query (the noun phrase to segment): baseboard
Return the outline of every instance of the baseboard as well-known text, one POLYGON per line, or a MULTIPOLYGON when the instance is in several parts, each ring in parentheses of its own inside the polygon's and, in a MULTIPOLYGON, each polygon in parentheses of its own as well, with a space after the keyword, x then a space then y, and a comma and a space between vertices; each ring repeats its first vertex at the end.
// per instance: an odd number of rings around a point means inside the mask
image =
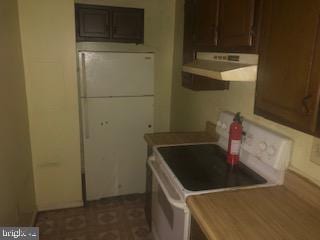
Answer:
POLYGON ((39 211, 46 211, 62 209, 69 208, 82 207, 84 205, 83 201, 74 201, 72 202, 68 202, 52 204, 47 204, 39 205, 38 208, 39 211))

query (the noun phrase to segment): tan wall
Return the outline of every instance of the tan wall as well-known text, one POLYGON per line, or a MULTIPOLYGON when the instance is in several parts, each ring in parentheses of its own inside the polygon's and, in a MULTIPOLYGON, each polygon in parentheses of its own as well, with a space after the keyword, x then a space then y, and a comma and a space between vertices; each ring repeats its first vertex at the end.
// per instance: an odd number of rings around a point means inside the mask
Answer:
POLYGON ((30 126, 31 144, 33 159, 33 167, 35 180, 36 200, 39 210, 78 206, 82 204, 80 168, 80 146, 78 103, 76 73, 74 6, 73 0, 18 0, 21 31, 23 56, 26 80, 27 97, 30 126))
POLYGON ((155 131, 167 131, 169 128, 171 100, 172 65, 173 53, 174 27, 174 20, 175 1, 171 0, 141 0, 137 1, 127 0, 76 0, 77 3, 107 5, 111 6, 130 7, 141 8, 145 9, 145 40, 144 45, 107 43, 85 44, 78 44, 79 49, 103 49, 129 51, 155 51, 155 131))
POLYGON ((294 143, 292 158, 290 167, 301 174, 319 184, 320 184, 320 166, 310 161, 312 146, 315 139, 311 136, 295 130, 275 123, 253 114, 254 99, 255 93, 255 83, 231 83, 229 91, 216 91, 194 92, 181 87, 181 79, 180 75, 181 67, 182 49, 183 17, 183 0, 177 0, 176 15, 175 53, 174 62, 175 68, 173 72, 174 79, 173 82, 172 103, 171 122, 171 130, 199 130, 203 129, 206 120, 216 121, 221 110, 237 111, 241 111, 244 116, 267 127, 284 134, 293 139, 294 143))
POLYGON ((1 191, 0 202, 0 226, 31 225, 34 214, 36 209, 34 196, 32 167, 28 120, 25 87, 20 38, 17 0, 2 0, 0 3, 0 28, 2 32, 0 39, 0 105, 1 112, 0 123, 0 187, 1 191))

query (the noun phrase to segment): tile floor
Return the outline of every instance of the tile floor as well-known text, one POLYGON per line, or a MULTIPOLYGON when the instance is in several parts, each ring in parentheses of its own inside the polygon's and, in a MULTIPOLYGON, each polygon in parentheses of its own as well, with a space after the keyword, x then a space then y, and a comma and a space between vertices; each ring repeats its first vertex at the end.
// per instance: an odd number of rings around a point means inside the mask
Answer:
POLYGON ((132 195, 109 198, 97 201, 88 202, 88 203, 85 207, 60 210, 55 211, 41 212, 38 214, 36 226, 40 227, 40 240, 151 240, 151 235, 145 218, 144 209, 144 194, 136 194, 132 195))

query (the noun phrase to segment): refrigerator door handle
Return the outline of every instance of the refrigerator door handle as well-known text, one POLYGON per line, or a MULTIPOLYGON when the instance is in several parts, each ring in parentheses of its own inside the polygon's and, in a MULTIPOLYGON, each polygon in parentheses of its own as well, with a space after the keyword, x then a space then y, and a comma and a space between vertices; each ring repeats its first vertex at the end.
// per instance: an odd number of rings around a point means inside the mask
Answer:
POLYGON ((80 73, 81 72, 80 78, 81 90, 82 97, 86 98, 87 96, 87 89, 86 72, 86 64, 85 66, 86 61, 86 57, 85 53, 81 53, 81 63, 80 65, 81 69, 80 73))
POLYGON ((89 121, 88 104, 88 100, 86 97, 83 101, 83 115, 84 127, 84 131, 85 139, 89 139, 90 137, 89 121))

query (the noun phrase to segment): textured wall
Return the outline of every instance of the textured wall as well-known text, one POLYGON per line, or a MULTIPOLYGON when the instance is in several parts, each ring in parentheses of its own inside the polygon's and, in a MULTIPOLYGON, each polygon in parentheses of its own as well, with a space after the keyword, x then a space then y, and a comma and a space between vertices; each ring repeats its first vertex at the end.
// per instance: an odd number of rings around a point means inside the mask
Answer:
POLYGON ((25 71, 31 142, 37 206, 41 210, 77 206, 82 205, 81 183, 79 121, 76 70, 74 6, 74 0, 18 0, 19 10, 23 56, 25 71))
POLYGON ((320 185, 320 166, 310 161, 312 146, 315 139, 311 136, 295 130, 267 120, 253 114, 254 99, 255 93, 255 83, 230 83, 230 90, 222 91, 214 91, 194 92, 181 87, 181 67, 183 36, 183 0, 177 0, 176 13, 176 18, 174 66, 173 76, 171 122, 171 130, 199 130, 203 129, 206 120, 216 121, 221 110, 237 111, 241 111, 244 116, 256 122, 283 134, 293 139, 294 144, 291 162, 291 168, 320 185))
POLYGON ((32 167, 30 143, 27 109, 25 83, 20 38, 18 12, 17 0, 2 0, 0 3, 0 28, 2 32, 0 39, 0 50, 1 54, 0 63, 0 107, 1 111, 0 124, 0 187, 1 191, 0 198, 0 226, 7 226, 22 225, 27 226, 31 224, 35 211, 35 205, 32 167))

